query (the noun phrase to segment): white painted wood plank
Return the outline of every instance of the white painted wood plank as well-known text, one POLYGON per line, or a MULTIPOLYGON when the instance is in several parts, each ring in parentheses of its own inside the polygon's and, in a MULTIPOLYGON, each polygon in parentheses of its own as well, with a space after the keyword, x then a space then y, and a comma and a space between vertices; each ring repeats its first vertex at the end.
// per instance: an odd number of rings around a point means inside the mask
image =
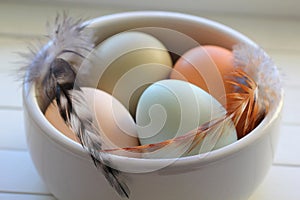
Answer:
POLYGON ((52 22, 57 13, 61 13, 65 10, 69 15, 86 19, 96 16, 100 16, 121 11, 123 9, 113 9, 108 7, 94 6, 89 6, 88 4, 82 5, 65 4, 61 5, 49 4, 45 5, 40 3, 24 2, 5 2, 0 2, 0 19, 10 19, 8 20, 0 20, 0 33, 3 35, 24 35, 28 36, 37 35, 44 35, 46 30, 45 27, 47 21, 52 22))
POLYGON ((0 200, 56 200, 53 196, 47 195, 40 195, 26 194, 22 194, 6 193, 0 193, 0 200))
POLYGON ((26 135, 25 136, 23 117, 23 111, 21 110, 0 110, 0 128, 1 126, 0 133, 0 149, 21 150, 27 150, 26 135))
POLYGON ((249 200, 299 200, 300 196, 299 184, 300 176, 300 168, 298 167, 273 166, 270 171, 263 183, 251 197, 249 200))
POLYGON ((21 82, 17 82, 16 79, 16 77, 11 74, 4 73, 0 73, 0 92, 1 90, 0 99, 0 107, 5 108, 5 107, 20 108, 22 107, 22 91, 21 82))
MULTIPOLYGON (((0 27, 6 27, 1 29, 0 28, 0 33, 7 35, 13 34, 22 35, 38 35, 45 34, 45 25, 46 21, 52 20, 56 13, 65 10, 72 16, 90 18, 123 11, 134 10, 133 8, 116 7, 112 8, 105 6, 92 6, 87 4, 83 5, 71 4, 64 4, 60 5, 50 4, 46 6, 38 3, 34 4, 19 2, 21 3, 1 3, 0 10, 0 15, 1 19, 10 19, 8 20, 0 20, 0 27)), ((243 33, 251 38, 263 47, 265 48, 289 50, 300 50, 300 41, 299 37, 300 33, 300 23, 298 19, 289 18, 287 21, 285 18, 266 18, 256 17, 240 14, 242 15, 229 15, 191 11, 190 13, 192 14, 210 18, 225 24, 243 33)), ((182 10, 178 10, 182 12, 187 12, 182 10)))
POLYGON ((277 66, 280 72, 282 77, 283 85, 287 87, 292 86, 300 86, 300 51, 283 51, 285 50, 273 51, 271 50, 268 52, 274 62, 277 66))
POLYGON ((282 119, 284 123, 291 124, 295 124, 300 125, 300 88, 296 86, 288 86, 284 88, 285 90, 285 101, 283 109, 283 117, 282 119))
POLYGON ((28 47, 32 42, 33 44, 33 39, 24 38, 4 37, 0 35, 0 73, 5 73, 14 74, 15 71, 21 67, 21 65, 25 65, 26 60, 19 55, 20 52, 28 52, 28 47))
POLYGON ((300 21, 297 19, 273 18, 261 17, 247 16, 243 15, 239 16, 208 16, 209 17, 225 24, 242 33, 247 36, 258 44, 262 47, 266 49, 278 49, 286 51, 295 50, 300 50, 300 21))
POLYGON ((298 126, 283 125, 282 124, 281 129, 280 137, 277 150, 275 156, 274 163, 277 164, 286 164, 291 165, 298 166, 300 171, 300 128, 299 124, 298 126))
POLYGON ((27 151, 10 151, 0 150, 0 159, 1 163, 0 168, 0 192, 7 193, 21 193, 42 194, 49 194, 49 193, 36 171, 34 167, 31 159, 27 151))
MULTIPOLYGON (((299 13, 297 8, 300 7, 299 1, 295 0, 278 1, 270 0, 261 1, 259 0, 246 1, 232 0, 223 1, 213 0, 209 1, 201 0, 193 1, 195 0, 188 0, 184 1, 178 0, 169 0, 161 1, 157 0, 147 1, 121 0, 123 1, 99 0, 86 0, 85 3, 90 3, 94 5, 108 5, 120 7, 140 9, 141 10, 157 9, 166 10, 178 10, 199 12, 213 12, 211 13, 219 12, 224 13, 253 15, 270 16, 292 16, 299 17, 299 13)), ((58 4, 64 2, 78 3, 82 4, 82 0, 56 0, 55 2, 58 4)), ((48 0, 33 0, 36 2, 45 2, 48 0)))

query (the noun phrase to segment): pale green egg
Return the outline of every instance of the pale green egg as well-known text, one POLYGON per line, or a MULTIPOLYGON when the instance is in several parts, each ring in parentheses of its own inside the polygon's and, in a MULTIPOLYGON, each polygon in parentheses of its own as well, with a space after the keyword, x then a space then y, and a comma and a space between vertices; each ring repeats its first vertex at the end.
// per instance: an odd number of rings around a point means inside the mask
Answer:
POLYGON ((156 38, 148 34, 135 31, 129 31, 116 34, 108 38, 96 46, 94 50, 85 61, 84 66, 88 70, 90 75, 85 82, 91 82, 90 87, 96 87, 110 94, 119 100, 130 112, 134 116, 138 100, 143 91, 152 83, 167 78, 172 69, 172 61, 168 51, 164 45, 156 38))
MULTIPOLYGON (((196 129, 203 124, 212 120, 222 118, 226 113, 224 107, 214 98, 209 94, 200 88, 190 83, 184 81, 168 79, 156 82, 147 88, 142 95, 138 103, 136 117, 137 129, 139 138, 142 145, 159 143, 185 134, 196 129)), ((225 122, 227 123, 220 123, 213 134, 209 135, 190 152, 185 152, 193 142, 193 139, 184 144, 186 146, 176 149, 171 146, 167 146, 159 151, 158 155, 154 154, 150 155, 150 157, 171 157, 185 155, 193 155, 206 152, 223 147, 236 141, 237 137, 235 128, 231 120, 225 122), (168 152, 169 155, 160 155, 168 152)))

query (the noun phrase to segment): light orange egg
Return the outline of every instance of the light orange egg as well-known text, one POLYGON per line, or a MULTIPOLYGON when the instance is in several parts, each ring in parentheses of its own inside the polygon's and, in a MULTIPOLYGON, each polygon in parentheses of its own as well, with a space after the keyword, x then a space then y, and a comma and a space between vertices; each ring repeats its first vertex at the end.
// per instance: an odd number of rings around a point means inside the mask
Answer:
MULTIPOLYGON (((91 111, 94 115, 95 121, 95 125, 100 131, 101 136, 103 141, 103 149, 112 149, 126 147, 138 146, 139 142, 137 138, 137 134, 136 127, 135 123, 131 116, 125 107, 117 100, 109 94, 100 90, 95 89, 91 88, 83 88, 83 91, 91 111)), ((55 128, 68 137, 73 140, 79 142, 75 134, 64 122, 62 118, 59 113, 55 100, 48 107, 45 113, 45 116, 48 120, 55 128)))
POLYGON ((233 53, 229 50, 222 47, 210 45, 206 45, 202 46, 199 46, 192 49, 183 54, 175 64, 170 76, 171 79, 185 80, 196 85, 209 93, 214 97, 225 107, 226 101, 226 94, 232 91, 231 87, 227 82, 226 84, 225 78, 234 70, 233 61, 233 53))
POLYGON ((45 111, 45 116, 48 121, 58 130, 66 136, 71 139, 77 142, 79 142, 79 140, 76 136, 74 132, 65 124, 62 118, 59 113, 56 102, 57 101, 53 101, 47 108, 46 113, 45 111))

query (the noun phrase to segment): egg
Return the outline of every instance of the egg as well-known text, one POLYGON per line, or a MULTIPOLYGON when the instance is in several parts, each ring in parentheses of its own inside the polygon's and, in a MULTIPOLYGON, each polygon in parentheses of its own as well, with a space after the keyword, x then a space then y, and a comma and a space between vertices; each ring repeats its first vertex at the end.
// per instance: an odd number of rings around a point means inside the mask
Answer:
MULTIPOLYGON (((138 103, 136 117, 137 129, 139 140, 142 145, 159 143, 182 135, 194 130, 204 123, 223 116, 226 114, 224 107, 214 98, 209 94, 200 88, 192 84, 185 81, 168 79, 156 82, 147 88, 142 95, 138 103)), ((231 120, 223 130, 219 140, 218 139, 213 149, 219 148, 234 142, 237 138, 235 128, 231 120)), ((208 146, 212 145, 207 142, 206 146, 200 145, 191 152, 184 155, 193 155, 211 150, 208 146)), ((185 149, 180 153, 184 154, 185 149)), ((165 151, 172 152, 169 149, 165 151)), ((220 126, 226 125, 221 123, 220 126)), ((187 146, 190 144, 184 144, 187 146)), ((191 145, 192 140, 190 142, 191 145)))
MULTIPOLYGON (((117 100, 109 94, 103 91, 91 88, 82 88, 85 98, 89 106, 89 108, 95 119, 95 125, 100 131, 101 136, 103 140, 103 149, 110 149, 123 147, 127 147, 138 146, 139 142, 137 138, 137 132, 134 120, 133 119, 125 107, 117 100)), ((75 141, 78 142, 78 140, 74 133, 64 122, 62 118, 59 113, 56 101, 53 101, 46 110, 45 115, 46 119, 58 130, 66 136, 75 141)))
POLYGON ((123 32, 110 37, 99 44, 86 60, 85 67, 89 68, 89 73, 90 75, 87 81, 91 81, 96 82, 97 88, 107 92, 119 100, 130 112, 134 116, 138 100, 141 94, 150 84, 159 80, 166 79, 171 71, 173 66, 171 58, 165 46, 156 38, 146 33, 133 31, 129 32, 123 32))
POLYGON ((209 45, 202 45, 204 46, 199 46, 192 49, 183 54, 180 58, 175 64, 172 73, 170 74, 170 78, 173 79, 185 80, 198 86, 204 90, 209 93, 219 101, 224 107, 226 104, 226 94, 232 92, 232 88, 230 84, 225 81, 225 80, 230 74, 234 69, 233 58, 233 53, 229 50, 219 46, 209 45))

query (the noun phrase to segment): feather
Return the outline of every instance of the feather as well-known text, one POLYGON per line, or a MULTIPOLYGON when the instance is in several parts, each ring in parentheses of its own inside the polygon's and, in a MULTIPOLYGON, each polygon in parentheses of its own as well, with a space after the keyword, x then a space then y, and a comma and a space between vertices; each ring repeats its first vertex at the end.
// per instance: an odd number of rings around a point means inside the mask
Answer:
POLYGON ((243 137, 253 130, 262 120, 265 116, 268 111, 269 107, 268 102, 264 98, 259 96, 258 87, 257 83, 249 76, 242 70, 238 69, 231 74, 233 80, 227 80, 227 82, 233 86, 236 91, 228 94, 227 95, 227 103, 226 107, 228 115, 232 115, 232 120, 235 124, 238 136, 239 139, 243 137))
POLYGON ((278 70, 276 66, 272 60, 262 48, 255 46, 240 43, 234 46, 233 47, 233 52, 235 61, 235 68, 243 71, 257 84, 258 90, 258 96, 262 99, 267 101, 271 106, 276 105, 281 98, 282 92, 281 94, 282 85, 281 81, 281 77, 278 70))
POLYGON ((235 71, 231 74, 232 76, 227 81, 234 87, 234 92, 227 94, 227 109, 230 114, 233 114, 233 120, 236 126, 239 138, 243 137, 253 130, 264 118, 266 114, 273 111, 274 106, 278 105, 278 102, 281 98, 281 84, 279 72, 271 59, 263 49, 257 46, 253 46, 245 44, 238 44, 233 47, 235 71))
POLYGON ((101 170, 111 186, 117 191, 120 196, 128 198, 130 192, 128 187, 125 183, 124 178, 118 170, 111 167, 109 157, 106 153, 102 151, 102 141, 99 131, 94 125, 94 120, 77 81, 77 75, 81 62, 92 49, 94 45, 92 40, 93 36, 91 32, 87 31, 86 24, 82 25, 82 20, 75 20, 63 13, 63 16, 58 15, 55 20, 54 28, 48 25, 50 31, 48 36, 49 42, 39 50, 31 50, 29 54, 25 55, 30 60, 29 64, 20 69, 24 77, 24 83, 35 84, 39 90, 39 99, 44 102, 50 102, 54 99, 58 105, 59 113, 65 122, 76 134, 83 147, 90 155, 93 160, 96 167, 101 170))
MULTIPOLYGON (((48 22, 49 35, 46 37, 50 40, 47 44, 41 47, 31 47, 30 52, 26 54, 22 54, 25 58, 29 59, 30 63, 19 70, 23 75, 23 77, 26 72, 26 79, 23 81, 30 82, 35 82, 40 83, 44 80, 46 75, 49 71, 50 66, 56 58, 61 57, 65 57, 69 54, 76 55, 76 57, 85 57, 92 49, 94 45, 92 37, 93 33, 86 28, 87 24, 82 25, 84 21, 80 20, 75 20, 64 13, 63 16, 59 15, 56 16, 54 27, 52 27, 48 22)), ((76 73, 80 66, 81 62, 72 62, 72 68, 73 66, 76 73)))
POLYGON ((208 122, 204 123, 194 130, 192 130, 185 134, 165 141, 153 144, 149 144, 138 146, 113 149, 109 149, 101 150, 105 152, 116 153, 123 152, 124 155, 127 151, 128 156, 131 153, 139 153, 142 157, 147 158, 177 158, 183 156, 194 155, 198 153, 193 150, 197 149, 200 152, 208 152, 213 148, 223 132, 223 128, 227 126, 232 124, 231 120, 231 116, 224 116, 217 119, 212 120, 208 122), (207 141, 205 145, 207 149, 198 149, 199 144, 203 143, 209 135, 213 136, 207 141))

